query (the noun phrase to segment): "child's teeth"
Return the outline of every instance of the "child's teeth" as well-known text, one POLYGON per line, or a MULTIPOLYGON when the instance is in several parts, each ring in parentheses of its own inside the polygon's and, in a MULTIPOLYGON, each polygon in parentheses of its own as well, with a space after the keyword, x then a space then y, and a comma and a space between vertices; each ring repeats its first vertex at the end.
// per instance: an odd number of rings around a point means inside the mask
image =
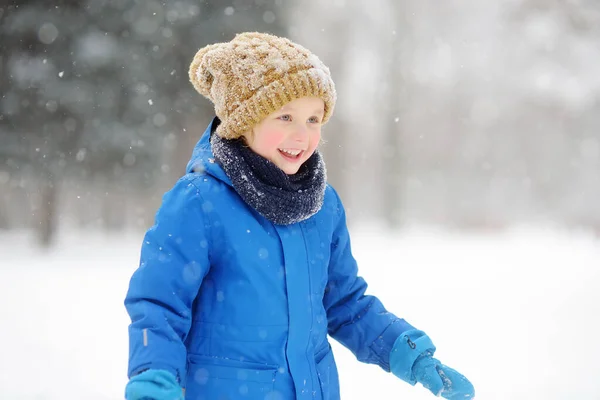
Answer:
POLYGON ((292 151, 281 149, 279 150, 287 154, 294 156, 298 155, 301 152, 299 151, 292 151))

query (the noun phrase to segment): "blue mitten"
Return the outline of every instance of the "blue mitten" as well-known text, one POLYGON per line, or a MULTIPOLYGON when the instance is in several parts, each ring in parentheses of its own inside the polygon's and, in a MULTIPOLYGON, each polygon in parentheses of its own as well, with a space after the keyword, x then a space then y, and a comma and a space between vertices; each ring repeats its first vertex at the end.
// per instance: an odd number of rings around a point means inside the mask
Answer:
POLYGON ((443 397, 443 398, 452 400, 465 399, 470 399, 474 397, 474 387, 466 378, 455 370, 442 364, 436 359, 432 357, 431 353, 427 352, 419 357, 413 366, 412 371, 417 382, 420 382, 423 386, 431 391, 434 395, 443 397))
POLYGON ((405 332, 397 339, 390 354, 390 369, 393 374, 412 385, 418 382, 431 391, 434 395, 453 400, 458 399, 470 399, 474 397, 474 389, 472 384, 463 376, 456 371, 442 364, 436 359, 432 357, 436 349, 431 340, 424 332, 414 329, 405 332))
POLYGON ((173 374, 164 370, 150 369, 132 377, 126 386, 125 395, 126 400, 184 400, 182 389, 173 374))

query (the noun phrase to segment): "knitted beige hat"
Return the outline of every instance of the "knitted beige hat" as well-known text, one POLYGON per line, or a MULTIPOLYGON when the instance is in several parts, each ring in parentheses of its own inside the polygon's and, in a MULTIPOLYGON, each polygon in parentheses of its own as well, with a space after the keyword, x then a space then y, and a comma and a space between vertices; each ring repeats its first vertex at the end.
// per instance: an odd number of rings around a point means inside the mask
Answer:
POLYGON ((196 53, 189 70, 190 80, 198 92, 214 103, 216 114, 222 122, 216 131, 219 136, 228 139, 238 138, 271 113, 276 111, 289 102, 305 96, 312 96, 322 98, 325 104, 324 123, 331 117, 336 100, 336 91, 328 68, 313 54, 303 47, 284 38, 257 32, 240 33, 230 42, 213 44, 202 48, 196 53))

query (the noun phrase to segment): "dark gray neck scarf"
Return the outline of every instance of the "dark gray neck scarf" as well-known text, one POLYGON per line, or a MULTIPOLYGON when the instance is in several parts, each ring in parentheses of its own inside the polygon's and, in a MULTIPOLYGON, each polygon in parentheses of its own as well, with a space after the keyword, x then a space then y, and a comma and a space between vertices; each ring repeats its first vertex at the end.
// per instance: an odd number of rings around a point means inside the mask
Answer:
POLYGON ((214 156, 232 182, 233 186, 243 200, 263 216, 272 222, 279 225, 287 225, 306 220, 319 211, 323 203, 326 184, 326 171, 324 162, 318 150, 302 165, 297 173, 289 176, 272 162, 254 152, 244 143, 242 139, 226 140, 213 133, 211 143, 214 156))

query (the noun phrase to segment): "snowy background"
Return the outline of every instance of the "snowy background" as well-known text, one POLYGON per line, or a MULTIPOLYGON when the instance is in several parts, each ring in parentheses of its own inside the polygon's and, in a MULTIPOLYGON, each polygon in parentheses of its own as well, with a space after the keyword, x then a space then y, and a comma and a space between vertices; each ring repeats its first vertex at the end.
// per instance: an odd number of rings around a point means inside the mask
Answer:
MULTIPOLYGON (((230 40, 238 32, 257 30, 286 36, 314 51, 330 68, 339 94, 335 112, 323 132, 328 178, 344 199, 361 273, 388 308, 429 333, 438 347, 438 358, 467 375, 475 384, 478 400, 600 400, 600 73, 600 2, 579 0, 443 0, 293 0, 169 0, 9 0, 0 3, 0 400, 121 400, 126 379, 128 319, 123 304, 128 281, 138 262, 140 244, 164 193, 179 178, 196 142, 213 115, 213 108, 189 84, 187 70, 195 52, 206 44, 230 40)), ((344 400, 432 398, 424 388, 413 388, 373 366, 360 365, 349 352, 334 343, 344 400)))
MULTIPOLYGON (((478 400, 600 400, 600 321, 600 241, 586 235, 547 229, 519 228, 503 234, 468 235, 421 229, 409 229, 401 234, 382 234, 382 229, 362 227, 353 230, 354 251, 362 274, 370 284, 370 291, 380 297, 387 307, 428 332, 438 347, 437 357, 465 374, 475 383, 478 400)), ((0 235, 0 322, 0 398, 15 400, 121 400, 126 378, 128 320, 123 303, 129 277, 137 264, 140 238, 136 234, 113 236, 68 234, 50 251, 32 250, 25 235, 0 235)), ((378 399, 392 400, 401 399, 426 400, 434 397, 420 386, 413 388, 375 366, 361 364, 345 349, 333 341, 340 374, 342 398, 349 400, 378 399)))

